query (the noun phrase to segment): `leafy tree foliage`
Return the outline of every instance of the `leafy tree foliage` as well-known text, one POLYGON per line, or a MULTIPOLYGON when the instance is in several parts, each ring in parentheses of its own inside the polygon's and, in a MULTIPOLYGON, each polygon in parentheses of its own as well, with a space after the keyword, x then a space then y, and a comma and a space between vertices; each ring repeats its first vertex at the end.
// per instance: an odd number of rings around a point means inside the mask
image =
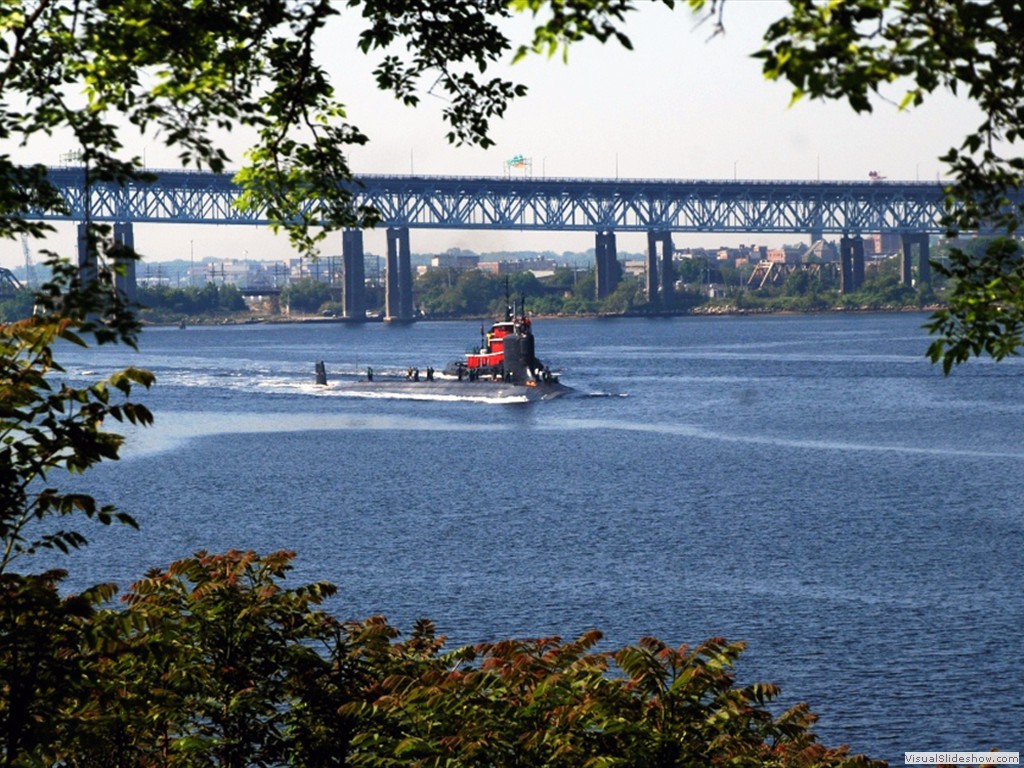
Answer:
POLYGON ((421 620, 405 639, 381 617, 343 624, 321 609, 335 588, 326 582, 285 588, 293 553, 230 552, 222 555, 198 554, 151 573, 131 587, 122 610, 97 607, 112 594, 109 585, 69 599, 57 596, 60 573, 28 578, 5 576, 0 581, 0 733, 3 765, 140 766, 247 768, 251 766, 457 766, 487 768, 626 766, 633 768, 733 765, 831 767, 880 765, 818 744, 811 728, 815 719, 804 704, 775 715, 769 708, 779 689, 767 684, 736 685, 732 669, 744 645, 714 638, 694 647, 673 648, 651 637, 611 652, 594 650, 602 635, 594 630, 576 639, 507 640, 448 650, 430 622, 421 620))
POLYGON ((332 300, 331 287, 326 283, 309 278, 303 278, 283 288, 281 296, 282 304, 287 305, 292 311, 310 313, 316 312, 326 303, 332 300))
POLYGON ((867 307, 874 309, 887 308, 912 305, 916 301, 917 293, 913 288, 902 283, 897 276, 889 274, 882 274, 866 280, 863 286, 856 292, 847 297, 851 304, 860 308, 867 307))
POLYGON ((998 361, 1017 352, 1024 340, 1024 299, 1020 296, 1024 285, 1024 260, 1019 242, 1006 238, 990 240, 982 255, 952 248, 949 264, 935 263, 936 270, 952 280, 952 288, 947 294, 947 308, 935 312, 927 327, 939 337, 929 347, 928 354, 933 362, 941 362, 946 373, 956 364, 964 362, 971 357, 985 353, 998 361))
MULTIPOLYGON (((76 726, 75 691, 92 681, 82 639, 94 631, 95 608, 114 593, 109 585, 97 587, 77 597, 60 598, 57 588, 63 572, 23 575, 11 572, 11 567, 41 549, 69 550, 87 543, 76 525, 58 525, 56 521, 78 514, 107 525, 115 521, 135 526, 132 517, 85 494, 64 492, 53 483, 54 475, 82 473, 102 461, 117 460, 124 437, 107 429, 108 420, 144 425, 153 421, 148 409, 130 399, 135 386, 150 387, 153 375, 130 367, 97 382, 76 386, 54 357, 57 344, 116 343, 134 345, 139 323, 115 286, 115 269, 109 266, 111 255, 121 258, 101 228, 90 226, 86 242, 92 265, 82 270, 54 256, 47 262, 52 278, 34 295, 35 313, 25 319, 0 324, 0 742, 0 765, 55 765, 58 746, 76 726)), ((0 228, 19 226, 0 217, 0 228)))
POLYGON ((218 308, 224 311, 231 312, 245 311, 247 306, 241 292, 237 286, 230 284, 220 286, 218 293, 218 308))
POLYGON ((678 279, 685 283, 706 283, 708 280, 709 264, 709 260, 705 258, 685 258, 677 261, 674 265, 678 279))
POLYGON ((31 289, 23 288, 12 295, 0 300, 0 322, 8 322, 27 317, 31 315, 35 299, 34 293, 31 289))
POLYGON ((167 286, 140 287, 138 291, 138 303, 141 315, 145 318, 148 310, 158 312, 168 312, 179 315, 211 315, 220 312, 240 312, 248 309, 238 287, 229 284, 218 286, 212 282, 200 287, 191 286, 183 288, 174 288, 167 286))
POLYGON ((811 296, 816 297, 822 294, 833 295, 838 294, 838 270, 834 264, 826 266, 821 266, 816 269, 805 266, 798 268, 788 275, 782 287, 782 296, 811 296))
MULTIPOLYGON (((806 707, 772 715, 773 686, 736 687, 730 670, 743 646, 715 639, 692 649, 673 649, 651 638, 611 654, 594 651, 596 632, 576 640, 509 641, 447 652, 427 621, 404 640, 381 618, 345 625, 319 610, 333 586, 281 587, 291 555, 199 554, 148 576, 133 587, 122 611, 99 607, 113 592, 106 586, 69 599, 59 596, 59 573, 23 576, 8 572, 13 561, 46 547, 64 550, 86 542, 75 528, 35 533, 35 525, 79 513, 103 523, 132 518, 91 498, 50 486, 55 472, 81 472, 118 455, 122 437, 105 429, 108 418, 148 425, 151 414, 130 398, 135 387, 151 385, 151 374, 130 368, 85 387, 69 384, 53 353, 56 343, 134 343, 138 322, 113 286, 114 247, 87 212, 86 269, 51 260, 54 279, 36 296, 40 314, 0 329, 0 764, 15 765, 247 766, 252 765, 646 766, 721 765, 834 766, 868 763, 815 743, 806 707)), ((84 165, 84 201, 95 182, 145 182, 143 162, 123 149, 133 132, 175 148, 183 165, 221 171, 232 161, 220 137, 235 129, 256 137, 238 177, 246 190, 242 205, 263 212, 310 252, 331 228, 372 225, 376 212, 352 207, 346 149, 367 139, 353 124, 314 54, 333 15, 361 13, 360 49, 378 57, 377 82, 408 104, 416 104, 421 83, 431 82, 451 99, 445 113, 451 142, 487 145, 490 122, 526 91, 520 84, 486 75, 487 68, 513 48, 502 26, 518 10, 540 15, 534 37, 518 50, 553 53, 585 37, 629 43, 618 27, 633 6, 630 0, 485 0, 473 4, 444 0, 222 0, 218 2, 41 0, 0 10, 0 137, 4 147, 27 146, 56 135, 71 139, 84 165)), ((938 68, 932 85, 925 68, 912 71, 924 91, 944 81, 977 85, 961 52, 976 38, 989 41, 977 70, 984 86, 1005 51, 984 30, 1008 29, 1007 40, 1020 39, 1019 10, 993 3, 1003 17, 966 18, 975 3, 940 2, 952 30, 971 29, 950 53, 922 57, 938 68)), ((25 210, 67 211, 41 166, 23 166, 6 150, 0 154, 0 237, 45 233, 47 226, 25 216, 25 210)), ((991 131, 953 156, 968 191, 976 168, 978 216, 995 217, 983 193, 1019 186, 1019 165, 1001 164, 1008 184, 989 186, 996 161, 971 162, 988 137, 1015 142, 1017 127, 998 110, 1022 94, 1015 74, 1005 78, 1005 92, 970 92, 992 108, 991 131)), ((882 8, 898 1, 864 0, 831 7, 882 8)), ((451 299, 469 309, 474 276, 451 299)), ((935 32, 922 22, 906 27, 908 39, 935 32)), ((793 55, 765 61, 784 75, 793 55)), ((900 8, 924 14, 925 3, 900 0, 900 8)), ((859 74, 868 84, 882 80, 872 65, 859 74)), ((873 17, 863 10, 845 30, 873 17)), ((583 279, 579 295, 594 295, 583 279)))
POLYGON ((135 521, 111 506, 98 504, 90 495, 63 492, 51 484, 50 475, 62 471, 80 473, 104 460, 116 460, 124 437, 105 428, 107 419, 145 425, 153 420, 147 408, 129 399, 135 385, 147 387, 154 381, 151 373, 129 367, 102 381, 79 387, 60 379, 66 373, 53 356, 58 341, 82 345, 90 334, 100 344, 120 341, 134 345, 137 323, 113 288, 113 274, 103 267, 84 285, 78 269, 57 259, 49 263, 55 277, 38 294, 40 314, 12 323, 0 325, 0 548, 0 574, 7 571, 12 561, 46 547, 65 551, 85 544, 85 538, 78 530, 60 528, 42 533, 33 533, 41 520, 81 514, 107 525, 114 520, 133 525, 135 521))
POLYGON ((98 588, 79 598, 60 599, 55 592, 56 577, 7 577, 8 590, 0 595, 0 659, 4 660, 0 707, 7 738, 0 756, 3 765, 60 764, 76 768, 107 766, 215 766, 242 768, 257 765, 344 765, 346 718, 336 712, 341 703, 351 703, 351 682, 341 626, 315 608, 335 588, 319 583, 288 589, 279 584, 290 566, 291 553, 275 553, 262 558, 241 551, 216 556, 201 553, 149 574, 125 595, 126 609, 93 610, 97 601, 111 597, 111 587, 98 588))
POLYGON ((86 661, 81 652, 81 638, 99 603, 109 598, 113 591, 109 585, 95 588, 79 596, 60 598, 56 587, 65 574, 57 570, 39 575, 25 576, 8 573, 0 574, 0 764, 7 766, 27 764, 21 757, 35 755, 52 761, 56 756, 54 749, 66 724, 63 715, 74 698, 73 688, 84 680, 86 661))
MULTIPOLYGON (((489 67, 513 51, 506 31, 509 17, 529 11, 539 18, 534 37, 519 48, 553 51, 585 38, 628 40, 618 27, 633 6, 630 0, 584 0, 568 3, 545 0, 488 0, 469 4, 438 0, 226 0, 183 4, 177 0, 114 3, 103 0, 43 0, 29 5, 11 4, 0 16, 0 139, 9 147, 56 135, 70 137, 86 169, 86 188, 96 181, 146 181, 142 160, 123 151, 128 138, 139 134, 176 150, 183 165, 221 171, 239 160, 228 155, 227 131, 254 137, 237 178, 244 188, 243 208, 261 212, 288 232, 298 247, 311 252, 331 228, 372 226, 378 213, 352 206, 347 148, 367 142, 367 137, 348 121, 331 76, 316 57, 317 46, 330 40, 329 25, 337 16, 360 27, 358 47, 378 61, 374 72, 379 86, 409 105, 417 105, 423 83, 449 100, 443 112, 451 143, 488 146, 490 122, 504 113, 510 101, 526 94, 525 86, 487 73, 489 67)), ((43 231, 46 227, 21 215, 29 206, 58 212, 64 209, 42 166, 23 167, 6 152, 0 155, 0 235, 43 231)))
POLYGON ((493 276, 489 276, 478 270, 470 270, 459 272, 452 270, 440 270, 435 274, 428 273, 423 277, 415 282, 416 300, 423 311, 429 315, 444 317, 491 315, 497 301, 503 304, 504 290, 504 281, 493 276))
POLYGON ((563 310, 566 315, 586 314, 596 311, 596 302, 595 298, 596 288, 596 270, 592 269, 584 273, 578 274, 570 297, 563 302, 563 310))
POLYGON ((873 110, 873 96, 891 97, 898 90, 900 108, 918 105, 940 88, 967 97, 979 106, 984 119, 977 129, 942 158, 949 165, 956 183, 952 190, 951 224, 967 231, 986 223, 1018 227, 1024 210, 1018 192, 1024 182, 1024 160, 1012 154, 1022 138, 1020 112, 1024 105, 1024 65, 1018 44, 1024 33, 1024 11, 1017 4, 968 0, 853 0, 825 4, 802 0, 790 0, 791 12, 770 27, 765 36, 768 48, 760 54, 768 77, 788 79, 795 87, 794 98, 844 99, 859 113, 873 110))
POLYGON ((491 275, 478 270, 459 271, 452 269, 432 269, 418 277, 414 286, 417 304, 426 315, 434 317, 489 317, 502 315, 508 301, 524 302, 529 314, 572 314, 591 313, 599 310, 614 313, 626 312, 645 301, 639 286, 634 280, 624 280, 620 289, 600 303, 593 299, 594 279, 592 274, 578 277, 569 268, 551 278, 538 279, 532 272, 523 271, 505 275, 491 275))
POLYGON ((165 759, 168 765, 217 765, 226 768, 284 764, 291 747, 291 704, 299 693, 294 687, 303 680, 317 681, 329 664, 309 643, 333 637, 331 622, 314 608, 335 590, 323 582, 287 590, 278 583, 290 567, 290 553, 275 553, 261 559, 251 552, 232 552, 218 557, 201 553, 171 565, 166 571, 150 573, 126 594, 128 635, 121 638, 132 660, 112 682, 141 704, 144 717, 133 717, 123 701, 105 701, 106 717, 99 720, 101 738, 89 738, 92 743, 118 744, 110 728, 111 709, 116 707, 117 722, 133 743, 136 755, 165 759), (163 663, 154 669, 132 649, 153 650, 163 663), (154 685, 161 697, 152 701, 154 685))
POLYGON ((790 296, 802 296, 816 291, 817 288, 816 281, 808 271, 800 269, 795 271, 788 276, 782 288, 783 295, 790 296))
MULTIPOLYGON (((767 77, 787 80, 794 85, 794 98, 846 100, 856 112, 871 112, 880 96, 898 102, 901 109, 918 105, 940 89, 972 100, 983 114, 980 126, 940 158, 948 164, 954 182, 948 189, 948 224, 952 232, 991 228, 1012 235, 1024 220, 1024 162, 1019 152, 1024 101, 1024 61, 1019 44, 1024 35, 1024 11, 1019 3, 971 0, 847 0, 825 3, 808 0, 790 0, 790 12, 766 30, 766 49, 759 53, 767 77)), ((980 260, 957 255, 949 275, 964 284, 946 310, 936 315, 928 327, 938 336, 928 354, 947 371, 972 355, 987 353, 998 359, 1016 353, 1022 342, 1018 330, 1024 320, 1024 279, 1007 265, 1004 251, 998 250, 980 260), (986 279, 997 279, 1000 285, 988 292, 983 286, 986 279)))
POLYGON ((599 302, 600 311, 615 314, 625 313, 637 306, 645 304, 647 300, 642 287, 638 280, 632 277, 624 277, 609 295, 599 302))

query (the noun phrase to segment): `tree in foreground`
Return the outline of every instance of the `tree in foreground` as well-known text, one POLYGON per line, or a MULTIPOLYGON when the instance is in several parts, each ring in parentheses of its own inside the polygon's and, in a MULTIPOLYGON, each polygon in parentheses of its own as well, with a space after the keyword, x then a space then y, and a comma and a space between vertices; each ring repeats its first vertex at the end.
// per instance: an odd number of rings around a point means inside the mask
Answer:
POLYGON ((114 593, 110 585, 97 587, 77 596, 61 597, 57 590, 64 573, 57 571, 27 575, 13 571, 41 550, 69 551, 87 543, 77 518, 85 517, 103 524, 136 524, 128 515, 85 494, 63 491, 58 483, 65 475, 83 473, 100 462, 116 460, 124 438, 107 427, 110 420, 140 425, 151 423, 150 411, 131 399, 134 386, 148 387, 154 379, 150 373, 129 367, 93 384, 75 385, 53 356, 58 344, 110 343, 116 340, 133 345, 138 325, 114 288, 113 273, 99 268, 86 280, 67 262, 50 261, 54 277, 37 294, 36 314, 27 319, 0 325, 0 764, 7 766, 34 764, 28 758, 49 761, 66 721, 63 715, 76 686, 89 685, 93 679, 83 652, 83 639, 93 631, 96 609, 114 593))
MULTIPOLYGON (((757 54, 763 61, 766 77, 787 80, 794 86, 793 99, 845 100, 856 112, 871 112, 878 102, 888 100, 905 109, 916 106, 935 93, 944 90, 979 106, 983 122, 940 159, 948 165, 953 182, 947 189, 947 224, 951 233, 985 231, 1014 235, 1024 221, 1024 159, 1020 155, 1024 109, 1024 62, 1020 42, 1024 37, 1024 8, 1018 3, 989 0, 840 0, 836 2, 789 0, 789 12, 765 32, 766 49, 757 54)), ((1019 350, 1024 326, 1024 272, 1001 244, 986 253, 973 256, 962 250, 955 252, 952 267, 934 263, 935 268, 956 282, 947 307, 934 315, 927 328, 937 337, 927 352, 934 362, 941 361, 946 372, 972 355, 987 354, 998 360, 1019 350)))
POLYGON ((147 426, 153 418, 145 406, 130 399, 134 386, 150 387, 154 377, 149 372, 129 367, 95 383, 76 387, 55 358, 54 351, 59 342, 85 345, 90 337, 97 343, 135 343, 136 320, 113 288, 113 274, 102 269, 84 286, 78 270, 65 262, 53 261, 54 279, 39 291, 36 315, 13 323, 0 324, 0 576, 10 571, 12 564, 45 548, 66 552, 87 543, 84 535, 74 528, 57 524, 58 520, 81 515, 107 525, 114 521, 135 525, 131 517, 84 494, 63 492, 54 481, 65 473, 78 474, 103 461, 117 460, 124 437, 108 428, 108 420, 147 426))
MULTIPOLYGON (((410 106, 418 104, 424 84, 447 102, 443 115, 451 143, 490 146, 490 121, 502 117, 510 101, 526 94, 525 86, 487 71, 513 54, 513 44, 502 28, 515 13, 532 12, 539 22, 533 37, 519 46, 518 56, 533 50, 552 52, 586 38, 629 42, 619 27, 633 6, 630 0, 486 0, 472 4, 441 0, 222 0, 215 2, 72 0, 40 0, 31 4, 7 3, 0 18, 0 134, 5 146, 35 146, 55 135, 68 137, 86 172, 85 191, 96 181, 123 183, 148 180, 141 158, 124 151, 128 142, 158 142, 177 151, 182 165, 219 172, 234 164, 244 191, 242 206, 257 210, 288 233, 299 248, 311 253, 330 229, 373 226, 377 212, 353 206, 347 151, 368 138, 350 122, 331 76, 316 57, 317 48, 331 42, 329 25, 337 17, 359 29, 358 48, 378 61, 374 72, 378 86, 410 106), (243 158, 229 156, 235 131, 252 138, 243 158)), ((0 235, 38 234, 46 228, 23 217, 26 208, 58 212, 64 207, 41 166, 22 167, 11 154, 0 152, 0 235)), ((704 0, 687 0, 698 8, 704 0)))
POLYGON ((590 632, 569 643, 557 638, 503 641, 447 651, 430 622, 420 621, 405 640, 381 617, 341 623, 321 608, 335 587, 325 583, 286 587, 292 553, 231 552, 221 555, 200 553, 148 574, 127 592, 122 610, 96 607, 113 589, 105 586, 77 598, 58 598, 55 573, 0 593, 0 610, 17 619, 0 623, 0 736, 0 765, 58 764, 74 768, 141 766, 247 768, 251 766, 456 766, 490 768, 617 766, 664 768, 691 766, 863 767, 882 765, 820 744, 811 730, 815 718, 803 704, 776 715, 769 707, 779 690, 766 684, 736 685, 732 669, 744 645, 713 638, 694 647, 673 648, 651 637, 612 652, 594 650, 601 633, 590 632))
MULTIPOLYGON (((450 99, 444 113, 451 142, 489 145, 489 127, 526 88, 486 71, 515 47, 500 26, 515 12, 539 13, 535 34, 518 49, 553 52, 586 38, 629 44, 620 27, 633 6, 630 0, 483 0, 475 4, 440 0, 198 0, 36 0, 3 4, 0 22, 0 237, 43 236, 48 228, 24 212, 67 212, 43 165, 23 166, 6 148, 67 136, 84 166, 87 269, 53 260, 55 280, 38 295, 40 315, 0 328, 0 724, 3 766, 18 765, 452 765, 842 765, 846 753, 821 749, 807 731, 812 717, 799 707, 775 718, 765 707, 775 694, 770 686, 736 688, 729 671, 740 647, 719 641, 674 651, 653 639, 610 655, 591 651, 597 638, 502 643, 445 653, 428 623, 400 643, 383 619, 342 626, 316 610, 328 586, 284 590, 277 583, 290 558, 199 555, 139 582, 122 612, 99 607, 113 590, 103 586, 77 597, 59 596, 60 573, 26 576, 10 572, 11 564, 45 547, 66 550, 86 543, 80 530, 44 525, 83 513, 103 523, 131 519, 94 499, 50 486, 56 472, 80 472, 117 457, 122 438, 103 427, 108 418, 147 424, 151 415, 130 399, 134 386, 151 384, 151 374, 130 369, 82 388, 66 382, 52 352, 58 342, 134 343, 135 317, 114 288, 112 263, 124 258, 88 214, 92 184, 147 181, 142 159, 123 150, 136 134, 174 148, 184 166, 223 171, 231 161, 222 138, 234 129, 256 137, 237 176, 244 189, 243 206, 263 211, 309 253, 331 228, 372 226, 376 212, 353 207, 346 148, 367 140, 351 123, 315 52, 333 15, 360 14, 360 49, 378 56, 377 84, 413 106, 425 81, 450 99)), ((939 86, 965 87, 991 118, 951 157, 967 219, 1013 225, 1018 213, 999 218, 1009 194, 1020 187, 1021 161, 999 162, 995 144, 1017 142, 1020 81, 1021 12, 1013 4, 958 1, 866 0, 821 4, 793 0, 791 21, 769 29, 766 69, 823 98, 857 98, 895 76, 917 78, 912 103, 939 86)), ((1000 323, 975 326, 962 307, 992 299, 965 287, 964 303, 951 305, 973 339, 1003 331, 1000 323)), ((721 8, 721 3, 688 0, 687 6, 721 8)), ((1002 267, 1010 286, 1018 274, 1002 267)))

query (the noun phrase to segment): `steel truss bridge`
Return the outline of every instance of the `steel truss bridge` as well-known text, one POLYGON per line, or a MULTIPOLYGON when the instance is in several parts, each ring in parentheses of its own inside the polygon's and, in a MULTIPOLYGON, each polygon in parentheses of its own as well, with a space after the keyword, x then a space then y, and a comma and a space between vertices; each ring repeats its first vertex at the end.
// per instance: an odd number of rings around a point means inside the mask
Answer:
MULTIPOLYGON (((618 280, 614 234, 624 232, 647 232, 649 245, 648 294, 654 300, 660 291, 666 301, 671 294, 672 233, 797 233, 817 240, 826 235, 839 236, 844 289, 855 288, 863 278, 863 234, 888 233, 904 236, 904 278, 909 281, 911 246, 920 246, 920 279, 927 279, 927 236, 944 233, 945 188, 936 182, 853 181, 747 181, 584 179, 539 179, 361 175, 351 185, 355 205, 376 208, 388 233, 386 315, 400 319, 412 317, 409 229, 587 231, 595 233, 599 295, 606 295, 618 280)), ((115 236, 132 246, 132 223, 269 224, 265 211, 242 211, 236 206, 242 191, 229 174, 158 170, 156 182, 120 185, 95 183, 87 190, 83 168, 54 168, 48 174, 66 202, 67 214, 29 210, 31 218, 84 222, 88 209, 91 221, 115 223, 115 236)), ((358 230, 344 233, 346 315, 362 316, 362 235, 358 230)))
MULTIPOLYGON (((495 229, 568 231, 743 233, 786 233, 848 235, 863 233, 943 233, 944 187, 934 182, 621 180, 617 179, 517 179, 486 177, 446 177, 362 175, 352 187, 355 203, 378 209, 384 226, 432 229, 495 229)), ((242 191, 229 174, 173 171, 159 171, 157 182, 124 185, 93 183, 89 201, 93 220, 110 222, 216 224, 268 224, 264 211, 242 212, 236 205, 242 191)), ((57 215, 41 211, 29 212, 36 218, 82 221, 86 216, 84 174, 81 168, 56 168, 49 174, 67 204, 69 214, 57 215)))

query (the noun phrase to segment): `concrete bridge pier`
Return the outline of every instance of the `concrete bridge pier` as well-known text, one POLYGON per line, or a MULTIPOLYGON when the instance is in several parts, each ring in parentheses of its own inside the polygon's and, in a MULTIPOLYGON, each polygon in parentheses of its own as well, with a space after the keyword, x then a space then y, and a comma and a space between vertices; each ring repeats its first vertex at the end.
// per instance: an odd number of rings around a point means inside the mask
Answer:
POLYGON ((614 231, 598 231, 595 238, 596 298, 603 299, 612 293, 618 285, 620 277, 620 271, 617 258, 615 235, 614 231))
POLYGON ((410 243, 408 226, 399 228, 389 228, 387 232, 387 260, 385 282, 385 321, 409 321, 413 320, 412 303, 412 280, 410 243))
POLYGON ((840 291, 842 295, 855 291, 861 287, 864 281, 865 270, 864 263, 864 243, 862 237, 851 237, 843 236, 840 241, 840 291))
POLYGON ((90 247, 90 240, 89 225, 80 222, 77 226, 77 247, 79 274, 83 284, 88 284, 97 280, 98 270, 96 247, 90 247))
POLYGON ((124 294, 129 301, 135 301, 137 297, 136 266, 133 226, 131 222, 117 222, 113 227, 115 265, 117 272, 115 279, 115 287, 124 294))
MULTIPOLYGON (((114 243, 111 253, 114 259, 114 266, 119 268, 115 278, 115 287, 125 295, 132 302, 137 298, 136 263, 135 258, 129 258, 125 253, 135 255, 133 227, 131 222, 118 222, 113 225, 113 239, 114 243)), ((96 243, 90 244, 89 224, 81 223, 77 225, 77 245, 79 272, 83 283, 87 284, 96 280, 98 276, 98 247, 96 243)))
POLYGON ((912 268, 913 246, 918 245, 918 279, 921 284, 931 284, 929 257, 929 236, 925 234, 902 234, 902 250, 900 266, 900 277, 903 284, 909 286, 913 285, 913 273, 912 268))
POLYGON ((365 321, 365 273, 362 229, 347 229, 342 234, 342 276, 342 311, 344 316, 350 320, 365 321))
POLYGON ((922 284, 931 285, 929 243, 929 235, 921 235, 919 241, 919 277, 922 284))
POLYGON ((648 233, 648 244, 646 289, 649 302, 653 305, 671 305, 674 294, 674 277, 672 264, 674 249, 670 232, 658 232, 651 229, 648 233), (658 247, 659 243, 662 249, 659 269, 658 247))

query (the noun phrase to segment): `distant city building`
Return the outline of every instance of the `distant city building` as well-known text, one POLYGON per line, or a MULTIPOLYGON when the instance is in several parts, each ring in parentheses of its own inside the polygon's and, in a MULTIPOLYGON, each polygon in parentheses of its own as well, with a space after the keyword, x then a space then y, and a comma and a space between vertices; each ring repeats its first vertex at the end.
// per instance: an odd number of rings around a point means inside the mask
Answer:
POLYGON ((839 253, 835 243, 823 240, 818 240, 805 250, 801 257, 802 263, 830 263, 839 261, 839 253))
POLYGON ((717 250, 714 251, 702 248, 688 248, 690 249, 675 251, 674 258, 678 260, 695 260, 717 259, 717 250))
POLYGON ((211 262, 205 265, 206 283, 213 283, 219 285, 233 285, 240 288, 248 286, 248 279, 250 272, 250 262, 232 259, 216 262, 211 262))
POLYGON ((430 268, 439 268, 454 269, 458 271, 467 271, 479 268, 479 256, 474 254, 452 253, 448 253, 440 254, 432 257, 430 263, 430 268))
POLYGON ((778 264, 796 264, 801 263, 803 255, 806 249, 799 246, 784 245, 778 248, 769 248, 766 255, 766 261, 778 264))
POLYGON ((481 271, 499 275, 529 271, 538 276, 542 276, 546 274, 552 274, 558 265, 552 260, 538 257, 533 259, 526 259, 480 262, 478 267, 481 271))
POLYGON ((900 235, 896 233, 880 233, 876 234, 863 235, 864 247, 865 255, 886 256, 899 253, 902 249, 902 239, 900 235))
MULTIPOLYGON (((340 257, 324 257, 311 270, 308 264, 302 267, 300 259, 271 262, 251 260, 205 260, 202 264, 190 265, 177 273, 176 284, 199 287, 211 283, 218 285, 233 285, 241 289, 278 289, 303 277, 309 277, 329 282, 336 271, 335 267, 340 261, 340 257)), ((165 283, 163 277, 159 274, 151 281, 149 273, 139 279, 139 283, 165 283)))
POLYGON ((639 278, 642 277, 647 273, 647 263, 646 259, 626 259, 623 263, 624 274, 639 278))
POLYGON ((720 262, 725 262, 736 268, 746 265, 755 264, 767 258, 768 250, 767 246, 750 246, 741 244, 737 247, 724 247, 719 248, 715 256, 716 260, 720 262))
POLYGON ((137 273, 136 280, 137 285, 149 287, 167 287, 172 285, 173 281, 169 272, 165 271, 162 265, 158 264, 154 265, 145 265, 145 273, 140 275, 137 273))
POLYGON ((264 262, 260 264, 260 269, 250 274, 249 287, 254 288, 272 287, 278 289, 290 283, 291 273, 290 267, 287 262, 279 261, 277 262, 264 262))

